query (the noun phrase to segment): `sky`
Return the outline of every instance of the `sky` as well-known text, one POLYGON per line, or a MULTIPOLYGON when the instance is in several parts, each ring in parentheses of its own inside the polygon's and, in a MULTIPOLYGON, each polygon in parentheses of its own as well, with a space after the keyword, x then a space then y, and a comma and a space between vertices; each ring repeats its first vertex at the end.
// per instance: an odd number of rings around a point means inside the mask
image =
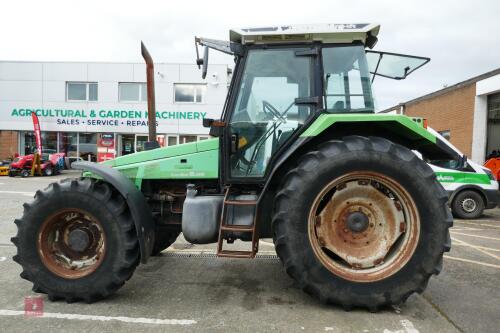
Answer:
MULTIPOLYGON (((195 59, 194 35, 227 40, 229 28, 268 26, 289 24, 336 23, 380 23, 381 27, 378 44, 373 49, 431 57, 431 62, 402 81, 376 78, 373 88, 379 110, 387 108, 500 67, 500 0, 478 0, 474 1, 456 0, 416 0, 339 1, 335 0, 279 1, 266 0, 236 1, 217 0, 203 1, 157 1, 141 0, 101 1, 87 0, 83 1, 19 0, 15 1, 4 1, 0 6, 0 60, 33 61, 78 61, 143 62, 140 53, 140 40, 144 41, 156 62, 183 63, 193 63, 195 59)), ((209 62, 232 64, 232 58, 212 51, 209 62)))

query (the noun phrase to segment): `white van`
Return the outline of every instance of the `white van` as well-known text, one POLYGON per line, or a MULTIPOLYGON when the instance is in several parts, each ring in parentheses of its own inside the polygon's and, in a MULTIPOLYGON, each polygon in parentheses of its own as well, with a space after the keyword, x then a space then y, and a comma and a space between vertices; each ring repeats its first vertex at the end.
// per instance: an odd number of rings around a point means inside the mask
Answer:
POLYGON ((460 161, 441 161, 435 160, 427 161, 436 174, 437 178, 449 195, 449 204, 455 217, 465 219, 475 219, 482 215, 484 209, 488 209, 495 208, 499 202, 499 184, 490 170, 472 161, 468 160, 459 150, 433 129, 428 127, 427 130, 436 136, 440 137, 447 145, 458 153, 464 158, 460 161))

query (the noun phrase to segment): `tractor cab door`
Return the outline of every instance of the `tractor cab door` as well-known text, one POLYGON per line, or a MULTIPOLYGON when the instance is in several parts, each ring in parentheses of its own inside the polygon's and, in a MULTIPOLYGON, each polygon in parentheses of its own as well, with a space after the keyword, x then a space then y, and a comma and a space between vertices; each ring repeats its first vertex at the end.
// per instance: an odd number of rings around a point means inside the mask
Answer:
POLYGON ((311 103, 313 92, 313 65, 316 60, 314 53, 300 48, 268 48, 266 49, 250 49, 244 58, 245 62, 235 90, 232 111, 227 115, 225 131, 223 138, 224 169, 223 174, 225 183, 247 182, 252 179, 258 182, 263 180, 276 152, 288 142, 291 137, 315 111, 316 105, 311 103))

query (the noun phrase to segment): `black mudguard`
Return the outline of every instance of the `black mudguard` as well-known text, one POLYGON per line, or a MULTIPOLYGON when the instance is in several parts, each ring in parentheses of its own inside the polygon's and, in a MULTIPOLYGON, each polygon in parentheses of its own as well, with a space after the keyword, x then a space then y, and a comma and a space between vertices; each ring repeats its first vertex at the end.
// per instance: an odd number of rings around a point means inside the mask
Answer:
POLYGON ((125 176, 117 170, 104 165, 90 162, 76 162, 72 164, 72 168, 90 172, 100 177, 104 180, 112 185, 125 199, 130 210, 136 229, 140 247, 141 259, 141 263, 146 263, 152 251, 155 235, 154 222, 150 207, 141 191, 125 176))

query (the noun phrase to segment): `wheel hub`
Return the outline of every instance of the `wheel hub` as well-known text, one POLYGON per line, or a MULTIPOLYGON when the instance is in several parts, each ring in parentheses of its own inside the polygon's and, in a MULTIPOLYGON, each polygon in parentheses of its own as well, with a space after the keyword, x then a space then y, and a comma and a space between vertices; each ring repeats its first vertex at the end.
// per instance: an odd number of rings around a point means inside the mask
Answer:
POLYGON ((462 205, 463 210, 467 212, 467 213, 471 213, 475 211, 477 207, 476 201, 471 198, 465 198, 467 199, 463 200, 462 205))
POLYGON ((71 249, 78 252, 82 252, 88 248, 90 244, 90 237, 88 232, 81 228, 77 228, 79 229, 72 230, 69 234, 68 239, 68 244, 71 249))
POLYGON ((369 219, 368 218, 364 213, 360 212, 351 212, 353 213, 349 213, 346 219, 346 224, 349 230, 353 232, 357 233, 365 231, 368 227, 369 223, 369 219))

